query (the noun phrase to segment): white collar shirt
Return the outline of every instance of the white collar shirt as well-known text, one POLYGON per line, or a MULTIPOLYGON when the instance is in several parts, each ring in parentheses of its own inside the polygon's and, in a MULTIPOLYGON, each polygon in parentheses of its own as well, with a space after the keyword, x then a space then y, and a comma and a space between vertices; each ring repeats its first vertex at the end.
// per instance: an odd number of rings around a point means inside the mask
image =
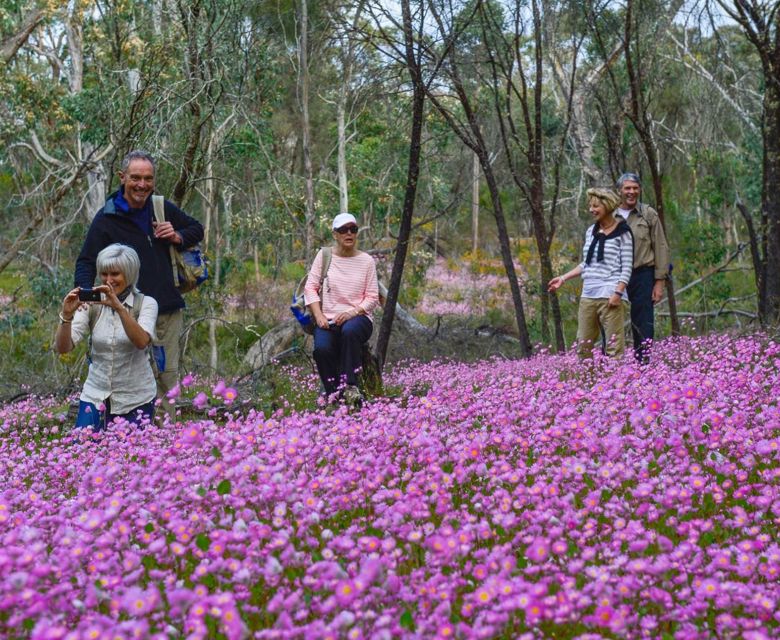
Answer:
MULTIPOLYGON (((107 306, 101 306, 92 331, 91 361, 80 399, 99 406, 109 398, 111 414, 123 415, 153 400, 156 395, 156 384, 147 349, 138 349, 130 340, 126 333, 119 315, 107 306)), ((137 322, 154 340, 158 308, 157 302, 149 296, 144 295, 137 322)), ((89 334, 89 306, 85 305, 74 314, 71 335, 74 345, 89 334)), ((132 313, 134 294, 130 293, 122 303, 132 313)))

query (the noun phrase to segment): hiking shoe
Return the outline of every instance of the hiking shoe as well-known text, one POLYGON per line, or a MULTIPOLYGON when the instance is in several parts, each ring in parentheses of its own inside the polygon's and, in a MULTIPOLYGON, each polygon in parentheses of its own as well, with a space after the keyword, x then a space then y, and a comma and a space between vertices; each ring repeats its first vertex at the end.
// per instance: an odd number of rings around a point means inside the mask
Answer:
POLYGON ((357 386, 349 385, 345 388, 343 396, 345 404, 350 406, 359 407, 362 405, 364 398, 357 386))

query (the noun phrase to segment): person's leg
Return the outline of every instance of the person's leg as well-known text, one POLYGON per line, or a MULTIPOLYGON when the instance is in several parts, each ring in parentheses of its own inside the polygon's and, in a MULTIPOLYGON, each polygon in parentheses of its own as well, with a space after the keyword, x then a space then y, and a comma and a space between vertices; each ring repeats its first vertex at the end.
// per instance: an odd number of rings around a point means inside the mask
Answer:
POLYGON ((94 403, 82 401, 79 401, 79 408, 74 427, 78 429, 83 428, 90 428, 94 432, 99 432, 105 428, 105 412, 100 410, 94 403))
POLYGON ((171 421, 175 420, 175 407, 166 397, 167 392, 178 383, 180 352, 180 339, 183 329, 183 310, 178 310, 172 313, 159 315, 157 321, 155 329, 157 335, 154 344, 154 354, 156 366, 157 396, 161 401, 161 409, 170 416, 171 421))
POLYGON ((648 346, 645 341, 654 339, 654 309, 652 299, 652 291, 654 283, 654 270, 650 268, 643 268, 634 271, 629 284, 628 293, 631 304, 630 311, 634 352, 636 359, 640 362, 647 362, 649 357, 648 346))
POLYGON ((107 422, 110 422, 117 418, 121 418, 125 420, 130 424, 135 426, 142 427, 144 423, 151 423, 153 419, 155 410, 155 400, 151 401, 139 406, 124 414, 111 414, 108 418, 107 422))
POLYGON ((336 328, 327 330, 319 327, 315 327, 314 332, 314 357, 321 380, 326 393, 329 395, 337 391, 340 382, 339 377, 339 333, 336 328))
POLYGON ((341 327, 340 366, 340 374, 346 377, 346 383, 350 386, 357 386, 357 372, 362 366, 362 347, 370 338, 373 328, 373 323, 364 316, 357 316, 344 323, 341 327))
POLYGON ((600 328, 598 320, 598 306, 600 301, 595 299, 581 298, 579 303, 577 340, 578 342, 578 355, 582 358, 586 358, 592 356, 593 346, 599 336, 600 328))
POLYGON ((599 321, 603 329, 605 337, 605 351, 608 356, 618 356, 622 355, 625 349, 625 336, 624 327, 625 311, 623 303, 616 307, 610 307, 607 300, 604 300, 599 310, 599 321))

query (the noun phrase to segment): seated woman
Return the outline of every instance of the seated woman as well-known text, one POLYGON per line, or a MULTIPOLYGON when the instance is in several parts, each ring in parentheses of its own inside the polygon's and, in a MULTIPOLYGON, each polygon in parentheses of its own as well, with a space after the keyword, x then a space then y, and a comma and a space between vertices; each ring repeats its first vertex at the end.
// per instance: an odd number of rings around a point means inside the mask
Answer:
POLYGON ((93 289, 99 296, 98 300, 84 303, 89 291, 74 287, 64 298, 60 315, 60 323, 55 336, 55 349, 59 354, 69 353, 83 337, 90 335, 90 365, 80 398, 76 427, 90 427, 95 431, 103 430, 113 419, 121 417, 136 425, 151 421, 154 414, 156 394, 156 384, 147 349, 152 342, 158 311, 157 301, 141 294, 136 287, 140 268, 139 256, 132 247, 113 243, 98 253, 95 266, 102 283, 93 289))
POLYGON ((341 212, 332 222, 333 236, 336 243, 332 250, 332 255, 323 280, 323 250, 319 251, 312 264, 305 287, 304 300, 315 321, 314 336, 314 357, 325 392, 330 399, 345 382, 343 397, 348 404, 359 403, 362 397, 357 387, 357 373, 362 363, 362 347, 369 339, 373 329, 372 312, 379 303, 378 287, 375 263, 372 257, 365 253, 357 250, 358 225, 354 215, 341 212))
POLYGON ((608 355, 621 356, 625 348, 624 324, 625 318, 625 303, 628 299, 626 290, 631 274, 633 262, 633 237, 627 223, 620 218, 615 218, 614 212, 620 202, 620 197, 609 189, 588 189, 589 210, 596 223, 587 229, 583 251, 583 262, 565 274, 554 278, 548 283, 548 291, 554 291, 561 287, 565 281, 578 276, 582 276, 583 286, 578 315, 578 351, 581 358, 592 355, 593 344, 603 330, 606 339, 605 350, 608 355))

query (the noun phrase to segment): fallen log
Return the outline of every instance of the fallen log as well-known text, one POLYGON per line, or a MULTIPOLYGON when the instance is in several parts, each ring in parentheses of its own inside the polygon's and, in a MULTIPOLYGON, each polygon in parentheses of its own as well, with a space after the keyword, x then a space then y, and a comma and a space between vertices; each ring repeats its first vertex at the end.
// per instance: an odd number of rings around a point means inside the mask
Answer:
POLYGON ((304 335, 299 323, 292 318, 269 330, 257 341, 251 346, 244 357, 244 361, 251 369, 256 370, 272 362, 274 358, 289 348, 296 337, 304 335))

